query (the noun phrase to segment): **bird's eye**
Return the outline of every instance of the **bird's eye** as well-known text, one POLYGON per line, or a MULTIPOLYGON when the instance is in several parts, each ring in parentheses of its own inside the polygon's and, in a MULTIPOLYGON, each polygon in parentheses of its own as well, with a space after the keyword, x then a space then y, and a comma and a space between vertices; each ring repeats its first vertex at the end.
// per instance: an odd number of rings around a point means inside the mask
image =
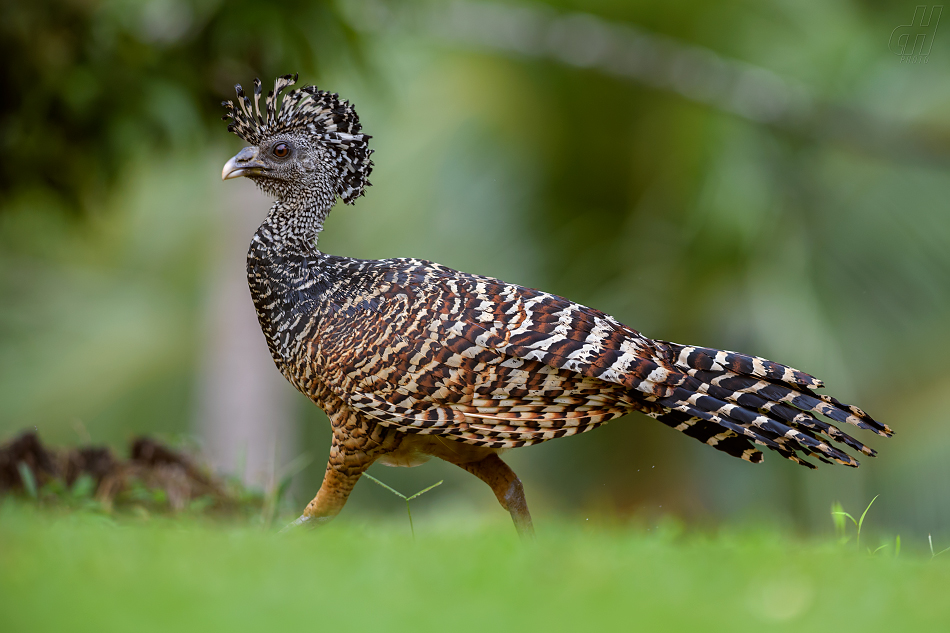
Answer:
POLYGON ((288 156, 290 152, 289 146, 285 143, 280 143, 275 145, 272 151, 275 156, 279 158, 283 158, 288 156))

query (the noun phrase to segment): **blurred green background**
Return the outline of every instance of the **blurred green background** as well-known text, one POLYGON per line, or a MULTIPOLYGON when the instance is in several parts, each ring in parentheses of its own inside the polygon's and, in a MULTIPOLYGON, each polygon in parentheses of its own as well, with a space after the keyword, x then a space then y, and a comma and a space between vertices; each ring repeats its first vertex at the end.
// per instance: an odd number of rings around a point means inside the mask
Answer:
MULTIPOLYGON (((336 208, 320 245, 330 253, 369 258, 412 256, 554 292, 606 311, 649 336, 763 355, 822 377, 835 397, 858 404, 897 430, 892 441, 859 435, 882 453, 856 470, 824 467, 813 473, 771 455, 761 467, 731 459, 640 415, 628 416, 596 432, 511 453, 506 458, 523 478, 537 520, 553 514, 578 523, 592 517, 644 522, 668 513, 696 525, 755 520, 785 524, 807 533, 830 533, 829 506, 836 499, 852 510, 878 495, 874 525, 914 539, 950 538, 950 430, 944 405, 950 390, 950 241, 948 157, 950 153, 950 24, 928 32, 929 56, 902 58, 894 28, 911 23, 915 3, 890 1, 726 2, 334 2, 1 0, 0 54, 0 439, 32 426, 50 443, 103 442, 120 448, 137 432, 196 444, 216 468, 262 485, 285 463, 306 452, 314 459, 294 485, 298 506, 316 493, 329 445, 329 423, 271 367, 243 279, 246 244, 270 203, 248 183, 220 182, 220 166, 242 146, 219 119, 234 84, 291 72, 353 101, 376 150, 373 186, 355 207, 336 208)), ((417 501, 419 514, 501 512, 487 487, 463 472, 435 462, 410 470, 373 467, 372 474, 409 493, 444 478, 447 483, 417 501)), ((363 481, 342 516, 354 517, 404 511, 397 499, 363 481)))

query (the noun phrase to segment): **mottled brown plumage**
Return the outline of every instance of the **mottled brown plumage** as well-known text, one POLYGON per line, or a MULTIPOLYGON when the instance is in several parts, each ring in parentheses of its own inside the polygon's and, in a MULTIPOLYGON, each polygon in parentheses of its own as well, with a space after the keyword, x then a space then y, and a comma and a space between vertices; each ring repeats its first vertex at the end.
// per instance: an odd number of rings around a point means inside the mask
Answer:
POLYGON ((500 451, 584 432, 635 410, 731 455, 756 463, 763 458, 757 444, 810 467, 798 454, 857 467, 858 461, 830 442, 838 442, 870 456, 875 452, 817 415, 889 436, 892 431, 860 410, 813 391, 823 385, 810 375, 770 361, 737 353, 652 340, 603 313, 555 295, 415 259, 360 260, 328 255, 317 250, 317 237, 337 196, 350 204, 363 193, 372 164, 357 115, 349 104, 312 86, 290 92, 279 105, 280 91, 294 82, 282 76, 260 109, 261 84, 256 81, 254 106, 238 86, 238 107, 227 101, 230 129, 253 144, 228 161, 222 177, 248 176, 278 199, 254 237, 248 255, 248 281, 263 331, 277 367, 293 385, 328 413, 334 431, 324 484, 297 523, 321 522, 337 515, 360 475, 374 462, 410 467, 434 456, 458 465, 487 482, 523 534, 532 528, 520 481, 498 457, 500 451))

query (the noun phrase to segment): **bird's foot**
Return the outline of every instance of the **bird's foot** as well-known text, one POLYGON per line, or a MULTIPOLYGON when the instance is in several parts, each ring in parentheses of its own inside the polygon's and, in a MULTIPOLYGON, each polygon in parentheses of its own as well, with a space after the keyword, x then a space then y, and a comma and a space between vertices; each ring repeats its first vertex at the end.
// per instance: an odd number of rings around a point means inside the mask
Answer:
POLYGON ((315 517, 304 514, 281 529, 279 533, 283 534, 287 533, 313 529, 321 525, 330 521, 333 517, 315 517))

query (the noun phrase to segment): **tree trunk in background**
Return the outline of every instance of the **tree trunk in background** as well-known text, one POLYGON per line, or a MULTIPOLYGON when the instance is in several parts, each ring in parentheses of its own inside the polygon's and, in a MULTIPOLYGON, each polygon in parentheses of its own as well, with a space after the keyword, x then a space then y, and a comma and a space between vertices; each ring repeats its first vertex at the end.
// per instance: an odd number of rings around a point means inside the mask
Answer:
POLYGON ((254 486, 270 486, 275 473, 275 454, 278 468, 293 458, 298 434, 294 412, 293 389, 274 366, 258 323, 246 280, 246 253, 252 235, 264 217, 268 204, 249 180, 237 179, 228 182, 221 195, 224 203, 217 206, 214 221, 213 254, 209 264, 205 312, 205 331, 198 389, 197 428, 203 443, 204 455, 216 472, 238 476, 247 484, 254 486))

